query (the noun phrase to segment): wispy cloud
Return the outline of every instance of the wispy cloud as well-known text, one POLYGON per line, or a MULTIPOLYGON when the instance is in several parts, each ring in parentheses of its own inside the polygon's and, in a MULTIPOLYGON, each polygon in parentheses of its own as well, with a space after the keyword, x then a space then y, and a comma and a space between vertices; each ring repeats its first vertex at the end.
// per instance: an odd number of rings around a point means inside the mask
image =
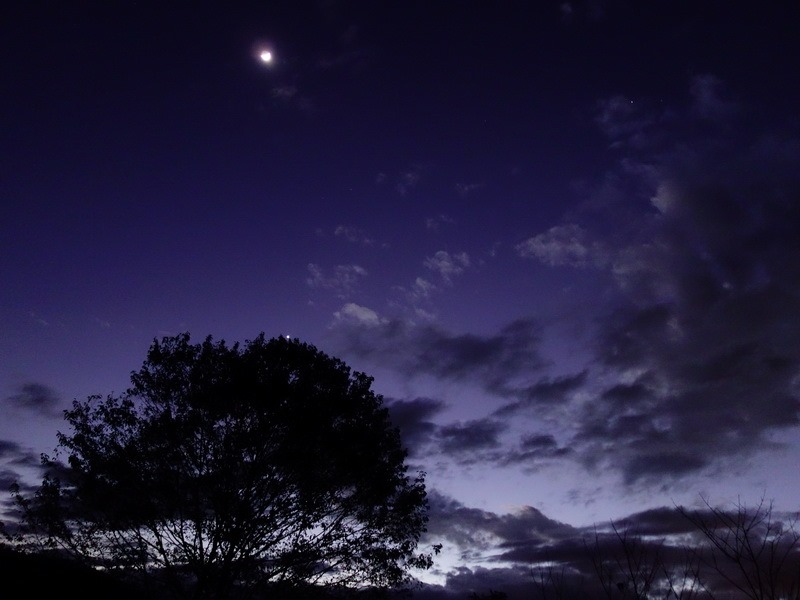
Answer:
POLYGON ((362 280, 367 276, 367 272, 363 267, 354 264, 348 265, 338 265, 333 268, 333 272, 328 276, 318 264, 311 263, 307 265, 308 275, 306 281, 308 287, 329 290, 335 293, 337 297, 344 299, 352 295, 362 280))
POLYGON ((617 147, 629 146, 636 148, 642 147, 649 140, 650 130, 657 119, 657 115, 645 107, 643 102, 638 102, 632 98, 619 95, 598 100, 596 114, 596 121, 601 130, 612 140, 612 146, 617 147))
POLYGON ((442 225, 451 225, 455 223, 454 219, 444 214, 440 214, 438 215, 425 218, 425 226, 427 230, 432 231, 438 231, 442 225))
POLYGON ((480 183, 456 183, 455 188, 458 194, 463 197, 467 196, 477 191, 482 188, 484 184, 480 183))
POLYGON ((470 266, 470 260, 468 254, 464 252, 453 254, 443 250, 437 251, 433 256, 426 258, 423 263, 426 268, 438 274, 445 283, 450 284, 455 276, 460 275, 464 270, 470 266))
POLYGON ((600 266, 608 260, 600 243, 591 241, 587 232, 577 224, 567 224, 550 228, 547 232, 531 237, 516 246, 517 253, 523 257, 534 258, 550 266, 562 266, 583 267, 591 265, 600 266))
POLYGON ((338 311, 334 313, 335 323, 339 325, 345 324, 348 325, 354 325, 360 328, 366 327, 371 328, 386 324, 386 320, 380 317, 377 312, 367 307, 353 303, 347 303, 338 311))
POLYGON ((403 172, 399 177, 395 187, 396 191, 402 196, 404 196, 416 187, 421 178, 421 170, 415 167, 414 169, 403 172))
POLYGON ((690 92, 692 99, 691 111, 696 116, 704 119, 719 120, 725 121, 733 116, 739 109, 738 103, 726 96, 723 81, 711 74, 702 74, 694 77, 690 87, 690 92))
POLYGON ((361 229, 352 225, 338 225, 334 230, 334 236, 338 238, 354 244, 358 244, 366 246, 373 246, 376 244, 376 240, 372 238, 361 229))

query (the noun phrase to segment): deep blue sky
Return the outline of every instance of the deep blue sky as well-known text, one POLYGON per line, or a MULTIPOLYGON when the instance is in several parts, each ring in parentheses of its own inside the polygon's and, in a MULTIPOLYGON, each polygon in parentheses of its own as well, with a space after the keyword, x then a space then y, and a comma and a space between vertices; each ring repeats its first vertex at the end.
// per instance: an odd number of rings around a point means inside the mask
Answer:
POLYGON ((498 557, 515 519, 535 528, 553 518, 569 529, 707 495, 720 502, 766 494, 786 510, 796 510, 800 341, 800 137, 800 9, 796 2, 320 2, 23 2, 0 14, 0 390, 0 453, 7 482, 54 444, 61 411, 73 398, 124 390, 154 337, 184 332, 234 341, 289 333, 374 375, 407 439, 413 464, 426 470, 435 508, 431 529, 447 546, 437 577, 455 589, 507 567, 498 557), (273 63, 258 61, 263 48, 273 52, 273 63))

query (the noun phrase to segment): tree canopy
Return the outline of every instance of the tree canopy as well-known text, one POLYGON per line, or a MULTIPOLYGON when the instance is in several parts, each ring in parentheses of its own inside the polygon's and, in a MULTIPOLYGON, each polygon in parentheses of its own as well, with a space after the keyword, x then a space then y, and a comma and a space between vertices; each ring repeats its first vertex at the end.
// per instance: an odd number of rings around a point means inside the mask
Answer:
POLYGON ((198 598, 225 598, 256 591, 269 584, 317 583, 334 586, 394 586, 408 582, 410 568, 430 568, 432 555, 416 553, 428 517, 423 472, 409 477, 405 451, 380 396, 371 391, 372 379, 303 342, 261 335, 241 345, 207 339, 194 345, 185 334, 154 341, 140 370, 131 373, 132 386, 124 395, 94 396, 64 412, 72 432, 59 434, 57 455, 42 458, 49 471, 34 497, 18 496, 28 530, 96 565, 151 575, 172 590, 198 598))

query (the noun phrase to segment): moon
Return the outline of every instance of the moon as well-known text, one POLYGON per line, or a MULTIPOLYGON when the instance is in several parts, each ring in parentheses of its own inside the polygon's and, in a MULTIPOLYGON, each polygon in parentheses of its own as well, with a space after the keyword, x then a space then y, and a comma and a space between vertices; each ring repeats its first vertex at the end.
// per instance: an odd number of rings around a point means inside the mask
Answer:
POLYGON ((271 63, 273 59, 272 53, 270 51, 264 50, 259 53, 259 56, 260 60, 264 63, 271 63))

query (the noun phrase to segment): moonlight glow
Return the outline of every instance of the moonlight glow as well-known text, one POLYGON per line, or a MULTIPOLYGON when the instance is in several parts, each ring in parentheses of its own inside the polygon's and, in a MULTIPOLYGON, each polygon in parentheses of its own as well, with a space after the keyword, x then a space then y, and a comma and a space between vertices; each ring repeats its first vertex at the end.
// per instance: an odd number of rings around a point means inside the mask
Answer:
POLYGON ((260 60, 264 63, 271 63, 273 59, 272 53, 269 51, 265 50, 260 52, 259 56, 260 60))

